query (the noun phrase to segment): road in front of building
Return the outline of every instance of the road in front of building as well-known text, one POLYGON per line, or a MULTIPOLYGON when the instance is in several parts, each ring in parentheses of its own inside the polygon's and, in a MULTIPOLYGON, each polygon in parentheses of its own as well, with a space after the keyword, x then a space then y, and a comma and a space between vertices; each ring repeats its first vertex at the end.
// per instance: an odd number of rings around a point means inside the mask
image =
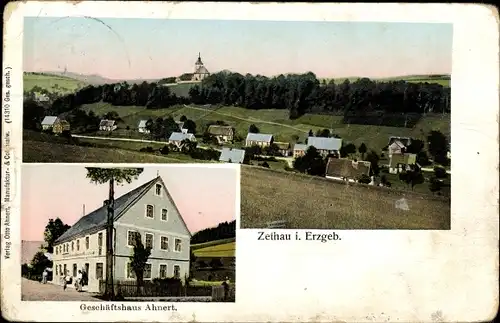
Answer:
POLYGON ((97 298, 91 296, 93 295, 86 292, 78 292, 73 288, 68 288, 64 291, 62 286, 51 284, 52 283, 43 284, 37 281, 29 280, 23 277, 22 279, 21 286, 22 301, 101 301, 97 298))

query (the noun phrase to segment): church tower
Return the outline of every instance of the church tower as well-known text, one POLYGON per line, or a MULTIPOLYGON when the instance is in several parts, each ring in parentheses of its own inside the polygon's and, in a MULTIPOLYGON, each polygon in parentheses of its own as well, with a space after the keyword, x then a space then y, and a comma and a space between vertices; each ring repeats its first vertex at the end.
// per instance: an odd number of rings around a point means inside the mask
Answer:
POLYGON ((197 60, 195 64, 195 71, 193 75, 192 81, 200 81, 204 79, 206 77, 210 75, 210 74, 206 68, 205 68, 203 63, 201 59, 201 54, 200 52, 197 60))
POLYGON ((195 72, 199 70, 202 66, 203 68, 203 63, 201 59, 201 54, 200 52, 197 60, 195 64, 195 72))

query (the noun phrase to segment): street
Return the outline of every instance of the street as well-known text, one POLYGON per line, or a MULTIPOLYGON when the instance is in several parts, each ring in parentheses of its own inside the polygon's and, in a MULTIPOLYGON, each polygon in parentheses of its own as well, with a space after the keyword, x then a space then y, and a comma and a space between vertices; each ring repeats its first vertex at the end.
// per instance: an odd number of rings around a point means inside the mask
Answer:
POLYGON ((93 295, 86 292, 77 292, 73 287, 69 287, 64 291, 62 286, 51 284, 52 283, 43 284, 37 281, 30 280, 23 277, 21 284, 21 300, 24 301, 102 301, 91 296, 93 295))

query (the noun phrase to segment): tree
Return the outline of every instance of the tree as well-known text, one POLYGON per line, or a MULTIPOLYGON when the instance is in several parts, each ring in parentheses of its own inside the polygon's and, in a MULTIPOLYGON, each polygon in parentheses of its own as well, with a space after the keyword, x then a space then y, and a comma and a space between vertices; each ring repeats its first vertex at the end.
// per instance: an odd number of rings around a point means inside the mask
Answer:
POLYGON ((254 124, 251 124, 249 128, 249 133, 259 133, 260 131, 258 127, 254 124))
POLYGON ((223 266, 223 264, 221 260, 222 259, 216 258, 212 258, 209 264, 212 269, 218 269, 223 266))
POLYGON ((358 180, 359 183, 365 184, 369 184, 371 181, 371 180, 370 176, 366 175, 367 174, 362 174, 358 180))
POLYGON ((328 129, 321 129, 323 130, 318 130, 317 133, 317 137, 330 137, 330 130, 328 129))
POLYGON ((109 190, 107 204, 107 214, 106 237, 106 285, 105 294, 107 298, 114 299, 113 276, 113 240, 114 218, 114 189, 115 183, 118 185, 125 183, 123 182, 129 183, 138 178, 143 171, 143 168, 102 168, 86 167, 87 171, 86 177, 93 183, 98 184, 109 183, 109 190))
POLYGON ((442 187, 442 183, 437 178, 433 176, 430 180, 429 183, 429 190, 433 193, 439 192, 440 191, 442 187))
POLYGON ((185 121, 184 120, 183 128, 188 130, 188 134, 189 133, 195 134, 196 132, 196 126, 195 122, 189 119, 185 121))
POLYGON ((352 154, 356 153, 356 147, 354 144, 350 143, 349 143, 345 145, 342 145, 339 151, 341 157, 344 158, 351 154, 352 154))
POLYGON ((366 159, 366 161, 370 162, 370 176, 378 175, 380 171, 380 167, 379 167, 378 163, 380 159, 376 152, 372 150, 367 154, 366 159))
POLYGON ((324 176, 326 167, 326 163, 325 161, 318 151, 314 146, 310 146, 304 155, 295 159, 293 165, 295 169, 301 172, 306 173, 310 175, 324 176))
POLYGON ((143 284, 144 273, 146 265, 148 259, 151 254, 151 247, 146 247, 143 245, 140 233, 136 232, 134 238, 134 242, 133 253, 130 257, 130 265, 132 270, 135 274, 137 286, 137 295, 139 296, 141 288, 143 284))
POLYGON ((364 159, 364 156, 367 151, 367 148, 365 144, 363 143, 361 143, 358 149, 359 153, 361 154, 361 158, 364 159))
POLYGON ((184 121, 188 120, 186 116, 184 115, 182 115, 179 120, 182 122, 186 122, 184 121))
POLYGON ((425 182, 425 178, 424 178, 422 173, 418 166, 414 165, 411 165, 409 170, 407 170, 399 174, 399 176, 400 180, 404 182, 408 185, 410 186, 412 191, 413 191, 415 185, 421 184, 425 182))
POLYGON ((308 137, 313 137, 314 135, 313 131, 311 128, 308 133, 308 137))
POLYGON ((406 152, 409 153, 414 154, 418 154, 423 151, 423 150, 425 146, 423 140, 413 139, 410 144, 406 148, 406 152))
POLYGON ((35 276, 41 275, 46 268, 51 268, 53 265, 52 261, 49 260, 45 255, 43 251, 38 251, 34 256, 32 260, 31 261, 31 271, 35 276))
POLYGON ((55 219, 49 219, 49 221, 45 228, 44 232, 45 250, 49 253, 53 253, 53 246, 55 241, 71 227, 68 225, 63 223, 59 217, 55 219))
POLYGON ((434 167, 434 176, 438 179, 442 179, 447 178, 447 174, 446 170, 442 167, 434 167))
POLYGON ((442 164, 446 164, 447 159, 447 155, 448 143, 447 138, 439 131, 432 130, 429 134, 427 138, 428 142, 428 149, 431 156, 433 156, 435 162, 442 164))

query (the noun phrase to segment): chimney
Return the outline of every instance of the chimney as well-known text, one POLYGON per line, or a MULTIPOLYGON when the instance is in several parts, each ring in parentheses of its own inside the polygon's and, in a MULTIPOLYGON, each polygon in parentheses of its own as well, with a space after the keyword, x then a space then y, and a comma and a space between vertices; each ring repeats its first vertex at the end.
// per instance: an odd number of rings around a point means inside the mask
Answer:
POLYGON ((103 206, 107 206, 108 204, 108 200, 107 199, 103 201, 103 206))
POLYGON ((83 212, 82 216, 85 216, 86 215, 85 210, 85 204, 83 204, 83 212))

